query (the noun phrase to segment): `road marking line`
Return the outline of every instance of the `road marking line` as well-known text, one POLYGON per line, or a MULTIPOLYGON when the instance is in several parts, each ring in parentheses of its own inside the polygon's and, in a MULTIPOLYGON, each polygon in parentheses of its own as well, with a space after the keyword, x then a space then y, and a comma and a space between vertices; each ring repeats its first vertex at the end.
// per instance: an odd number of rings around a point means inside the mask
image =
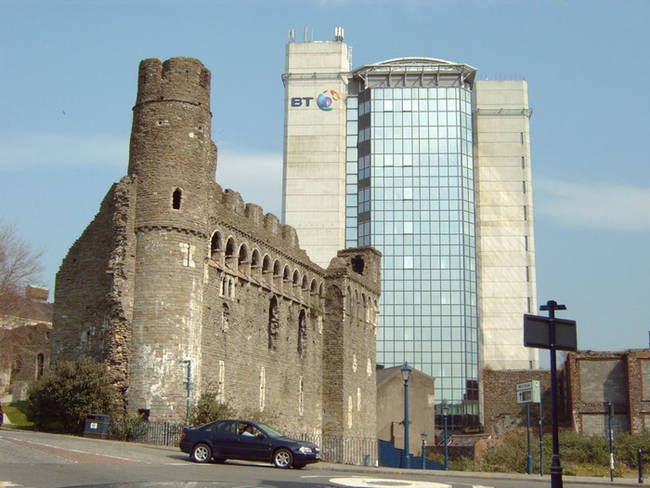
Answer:
POLYGON ((360 477, 356 478, 353 477, 349 478, 331 478, 328 482, 341 486, 357 488, 452 488, 451 484, 423 481, 415 481, 395 479, 362 478, 360 477))

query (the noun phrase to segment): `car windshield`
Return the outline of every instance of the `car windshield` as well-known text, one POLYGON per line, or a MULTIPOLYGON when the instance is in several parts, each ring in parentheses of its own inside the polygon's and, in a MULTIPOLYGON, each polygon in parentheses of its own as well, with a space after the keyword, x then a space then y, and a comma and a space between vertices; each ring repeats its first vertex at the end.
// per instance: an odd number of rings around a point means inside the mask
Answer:
POLYGON ((266 432, 272 436, 281 437, 285 436, 284 435, 271 427, 265 424, 261 423, 257 424, 266 432))

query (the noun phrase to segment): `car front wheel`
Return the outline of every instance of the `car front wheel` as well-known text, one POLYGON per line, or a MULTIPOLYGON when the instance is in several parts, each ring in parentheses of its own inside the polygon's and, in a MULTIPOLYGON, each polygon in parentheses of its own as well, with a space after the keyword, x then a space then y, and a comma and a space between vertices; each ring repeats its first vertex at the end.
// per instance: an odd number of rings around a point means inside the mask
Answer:
POLYGON ((200 443, 195 445, 192 450, 191 457, 195 462, 200 463, 205 463, 211 460, 212 456, 212 452, 211 447, 204 443, 200 443))
POLYGON ((288 449, 282 448, 277 450, 274 454, 273 459, 274 465, 279 468, 284 469, 288 468, 292 465, 293 461, 293 457, 291 452, 288 449))

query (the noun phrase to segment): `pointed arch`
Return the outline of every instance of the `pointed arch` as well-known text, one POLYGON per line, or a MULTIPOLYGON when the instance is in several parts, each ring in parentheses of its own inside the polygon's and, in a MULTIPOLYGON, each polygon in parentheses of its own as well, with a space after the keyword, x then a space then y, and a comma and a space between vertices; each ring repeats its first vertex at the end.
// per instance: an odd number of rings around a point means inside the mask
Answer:
POLYGON ((181 188, 177 187, 173 190, 172 195, 172 208, 175 210, 179 210, 181 209, 182 199, 182 192, 181 188))

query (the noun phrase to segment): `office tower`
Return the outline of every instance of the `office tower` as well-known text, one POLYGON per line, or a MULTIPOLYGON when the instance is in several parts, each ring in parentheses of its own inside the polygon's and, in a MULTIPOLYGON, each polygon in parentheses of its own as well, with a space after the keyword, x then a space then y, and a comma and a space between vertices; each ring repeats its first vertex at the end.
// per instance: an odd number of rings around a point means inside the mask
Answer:
POLYGON ((285 136, 284 221, 297 229, 301 244, 319 265, 328 262, 338 248, 372 245, 382 252, 382 293, 379 331, 377 337, 377 362, 392 366, 407 361, 436 379, 436 404, 448 404, 454 421, 479 422, 479 367, 526 369, 537 366, 536 351, 523 348, 522 314, 535 310, 535 285, 527 90, 525 82, 475 81, 476 69, 469 65, 432 58, 405 57, 368 64, 351 71, 344 61, 349 52, 339 29, 335 41, 297 42, 291 38, 287 46, 285 136), (344 211, 344 226, 330 218, 335 208, 339 221, 344 211))

